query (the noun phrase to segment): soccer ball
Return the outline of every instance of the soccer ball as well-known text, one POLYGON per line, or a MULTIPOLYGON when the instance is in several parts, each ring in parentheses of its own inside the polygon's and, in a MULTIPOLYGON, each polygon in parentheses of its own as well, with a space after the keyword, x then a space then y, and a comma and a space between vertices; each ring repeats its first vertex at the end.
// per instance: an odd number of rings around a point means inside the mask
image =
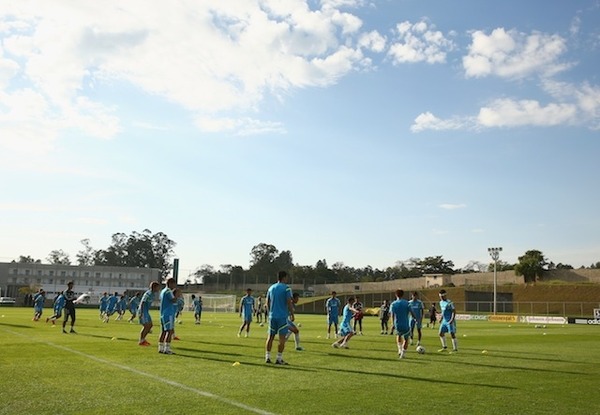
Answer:
POLYGON ((416 347, 416 349, 417 353, 422 354, 424 354, 426 350, 425 349, 422 345, 420 345, 416 347))

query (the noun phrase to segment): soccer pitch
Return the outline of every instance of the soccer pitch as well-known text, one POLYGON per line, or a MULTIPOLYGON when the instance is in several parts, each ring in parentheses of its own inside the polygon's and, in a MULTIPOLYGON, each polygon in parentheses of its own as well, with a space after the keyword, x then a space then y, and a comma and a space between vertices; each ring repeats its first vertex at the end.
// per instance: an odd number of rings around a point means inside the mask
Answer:
MULTIPOLYGON (((0 308, 0 403, 0 414, 163 414, 199 413, 212 414, 333 414, 346 413, 375 414, 600 414, 598 387, 600 379, 600 326, 559 325, 536 329, 534 325, 484 322, 458 322, 459 353, 437 353, 440 345, 436 330, 423 328, 423 344, 428 352, 419 356, 411 346, 405 360, 398 360, 394 336, 379 335, 379 320, 373 316, 364 318, 364 336, 355 336, 349 343, 350 349, 333 349, 326 337, 325 316, 300 315, 302 352, 294 351, 293 337, 288 344, 284 355, 289 367, 264 364, 264 342, 267 328, 253 323, 250 338, 236 337, 240 321, 237 314, 203 313, 201 325, 193 325, 193 314, 187 311, 176 331, 181 340, 173 342, 174 356, 158 354, 155 346, 160 329, 156 326, 148 339, 153 345, 145 348, 136 345, 140 326, 122 321, 100 322, 97 310, 77 309, 77 334, 62 334, 60 326, 43 323, 52 310, 46 308, 41 322, 31 322, 32 308, 0 308)), ((155 310, 153 316, 156 325, 159 316, 155 310)))

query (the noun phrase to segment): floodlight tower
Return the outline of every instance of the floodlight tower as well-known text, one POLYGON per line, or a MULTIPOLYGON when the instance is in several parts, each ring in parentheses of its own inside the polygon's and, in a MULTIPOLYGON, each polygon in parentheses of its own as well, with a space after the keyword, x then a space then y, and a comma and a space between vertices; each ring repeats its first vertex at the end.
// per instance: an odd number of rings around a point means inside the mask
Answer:
POLYGON ((488 248, 488 252, 494 261, 494 265, 493 288, 493 314, 496 315, 497 311, 497 264, 499 257, 500 252, 502 251, 502 247, 495 247, 491 248, 488 248))

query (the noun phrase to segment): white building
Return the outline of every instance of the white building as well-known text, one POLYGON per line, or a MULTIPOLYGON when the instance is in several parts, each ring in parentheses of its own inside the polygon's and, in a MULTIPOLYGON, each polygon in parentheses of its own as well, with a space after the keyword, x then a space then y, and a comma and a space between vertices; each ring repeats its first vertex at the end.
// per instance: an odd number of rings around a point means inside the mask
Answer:
POLYGON ((10 262, 12 263, 0 263, 0 286, 1 296, 10 297, 19 297, 19 287, 33 287, 45 289, 48 298, 52 298, 60 292, 66 289, 68 281, 74 281, 74 291, 79 294, 90 293, 91 303, 96 303, 103 292, 114 293, 145 291, 152 280, 162 282, 161 269, 100 266, 84 266, 10 262))

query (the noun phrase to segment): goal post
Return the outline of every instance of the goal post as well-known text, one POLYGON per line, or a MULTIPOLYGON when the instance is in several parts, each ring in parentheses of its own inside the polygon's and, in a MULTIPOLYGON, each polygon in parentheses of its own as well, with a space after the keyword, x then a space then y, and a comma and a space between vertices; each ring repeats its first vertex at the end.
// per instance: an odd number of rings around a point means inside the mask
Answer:
POLYGON ((194 309, 192 297, 191 299, 192 294, 202 298, 202 312, 234 312, 236 308, 236 296, 234 295, 204 294, 198 293, 184 293, 183 297, 185 301, 185 309, 192 312, 194 309))

